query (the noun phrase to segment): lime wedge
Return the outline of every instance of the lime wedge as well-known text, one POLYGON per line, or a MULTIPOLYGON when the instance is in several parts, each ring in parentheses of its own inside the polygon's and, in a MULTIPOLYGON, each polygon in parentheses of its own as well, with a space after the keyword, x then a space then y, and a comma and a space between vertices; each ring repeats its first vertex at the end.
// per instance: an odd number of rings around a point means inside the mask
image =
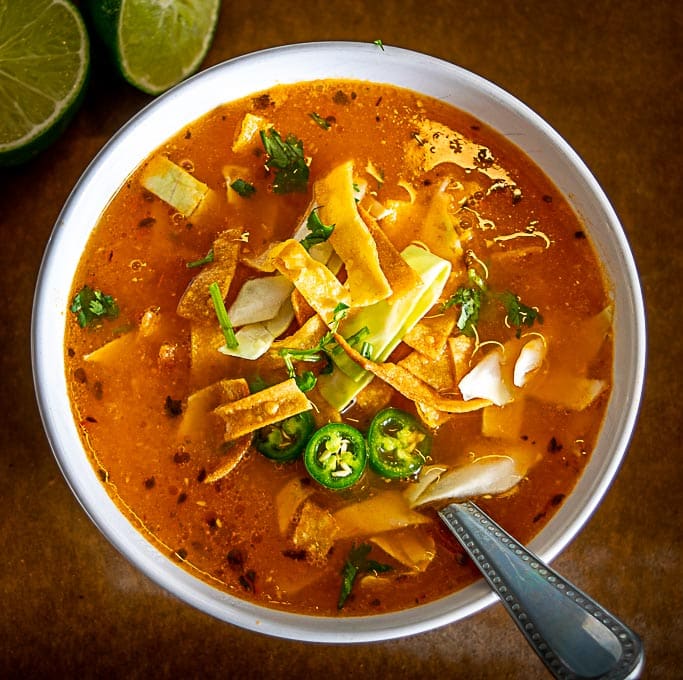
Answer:
POLYGON ((68 0, 0 0, 0 166, 14 165, 28 160, 55 139, 75 112, 85 88, 89 64, 89 44, 86 29, 80 14, 68 0))
POLYGON ((218 19, 221 2, 216 0, 93 0, 88 0, 88 4, 96 30, 109 49, 119 70, 126 80, 142 91, 154 95, 163 92, 198 70, 211 44, 218 19))

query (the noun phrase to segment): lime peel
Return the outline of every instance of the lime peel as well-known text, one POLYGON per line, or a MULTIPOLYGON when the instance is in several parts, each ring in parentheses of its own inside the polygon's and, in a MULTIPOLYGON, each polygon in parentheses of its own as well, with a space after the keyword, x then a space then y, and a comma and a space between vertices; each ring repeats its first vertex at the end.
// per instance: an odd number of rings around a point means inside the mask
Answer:
POLYGON ((220 0, 178 0, 161 2, 157 0, 90 0, 88 4, 95 28, 108 48, 121 75, 132 85, 148 94, 157 95, 167 90, 198 70, 212 42, 221 6, 220 0))
POLYGON ((52 142, 62 131, 77 109, 82 99, 88 76, 90 60, 88 35, 81 15, 69 0, 22 0, 22 3, 6 3, 0 16, 0 166, 14 165, 28 160, 52 142))

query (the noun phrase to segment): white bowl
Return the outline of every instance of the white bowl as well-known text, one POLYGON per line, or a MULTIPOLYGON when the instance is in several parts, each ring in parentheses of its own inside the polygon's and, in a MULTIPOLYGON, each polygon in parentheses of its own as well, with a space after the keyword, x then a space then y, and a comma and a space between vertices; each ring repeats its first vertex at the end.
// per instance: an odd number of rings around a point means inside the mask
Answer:
POLYGON ((218 105, 281 84, 325 78, 346 78, 394 84, 450 102, 510 137, 545 171, 582 217, 611 284, 615 305, 614 386, 597 446, 578 485, 543 531, 532 541, 530 548, 546 561, 553 559, 575 536, 601 501, 623 460, 637 415, 645 372, 645 317, 637 272, 624 232, 605 194, 579 157, 547 123, 514 97, 489 82, 450 63, 407 50, 386 46, 383 50, 374 44, 327 42, 279 47, 236 58, 204 71, 156 99, 129 122, 107 144, 88 167, 63 208, 47 246, 37 285, 33 311, 32 352, 35 386, 45 430, 60 467, 75 495, 98 528, 127 558, 155 582, 192 606, 225 621, 261 633, 297 640, 346 643, 375 641, 414 634, 462 619, 492 603, 496 597, 482 580, 448 597, 404 611, 358 618, 319 618, 268 609, 243 601, 199 581, 155 549, 126 519, 107 494, 83 448, 69 405, 63 355, 64 333, 71 282, 85 244, 104 207, 137 165, 171 135, 218 105))

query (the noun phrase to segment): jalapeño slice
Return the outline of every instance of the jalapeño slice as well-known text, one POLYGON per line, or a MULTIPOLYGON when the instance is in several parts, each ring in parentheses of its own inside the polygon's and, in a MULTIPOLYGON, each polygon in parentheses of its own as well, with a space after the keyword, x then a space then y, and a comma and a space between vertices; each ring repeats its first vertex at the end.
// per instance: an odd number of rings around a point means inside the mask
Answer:
POLYGON ((344 423, 328 423, 315 432, 307 444, 304 454, 304 463, 311 477, 320 484, 328 488, 337 490, 346 488, 357 482, 363 473, 366 463, 366 450, 365 441, 362 434, 351 426, 344 423))
POLYGON ((282 462, 291 461, 298 457, 305 447, 315 427, 314 418, 310 411, 305 411, 257 430, 254 439, 254 445, 259 452, 270 459, 282 462))
POLYGON ((431 447, 431 436, 419 421, 409 413, 396 408, 388 408, 379 412, 374 418, 368 431, 368 454, 370 466, 380 475, 393 479, 403 479, 415 475, 422 467, 431 447))

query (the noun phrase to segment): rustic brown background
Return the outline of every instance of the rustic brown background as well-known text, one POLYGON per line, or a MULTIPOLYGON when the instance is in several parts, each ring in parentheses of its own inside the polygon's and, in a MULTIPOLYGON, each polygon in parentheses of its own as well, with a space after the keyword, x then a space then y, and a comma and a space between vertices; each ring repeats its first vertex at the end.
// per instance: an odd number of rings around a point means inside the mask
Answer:
MULTIPOLYGON (((675 0, 517 1, 378 0, 226 1, 206 66, 254 50, 294 42, 336 39, 385 42, 439 56, 490 79, 526 102, 563 135, 593 170, 620 215, 638 262, 647 303, 649 331, 649 373, 640 420, 625 464, 604 502, 578 538, 554 561, 554 566, 632 625, 644 638, 648 661, 646 678, 674 678, 683 675, 681 561, 681 364, 683 225, 681 219, 681 33, 683 5, 675 0)), ((133 569, 96 530, 75 501, 57 467, 43 433, 33 393, 29 349, 32 293, 42 253, 62 204, 84 168, 110 136, 150 99, 116 79, 96 52, 91 84, 83 107, 61 140, 27 166, 0 173, 0 500, 0 677, 115 677, 342 678, 544 678, 545 672, 499 605, 459 623, 408 639, 346 647, 293 643, 265 637, 218 622, 176 601, 133 569)))

